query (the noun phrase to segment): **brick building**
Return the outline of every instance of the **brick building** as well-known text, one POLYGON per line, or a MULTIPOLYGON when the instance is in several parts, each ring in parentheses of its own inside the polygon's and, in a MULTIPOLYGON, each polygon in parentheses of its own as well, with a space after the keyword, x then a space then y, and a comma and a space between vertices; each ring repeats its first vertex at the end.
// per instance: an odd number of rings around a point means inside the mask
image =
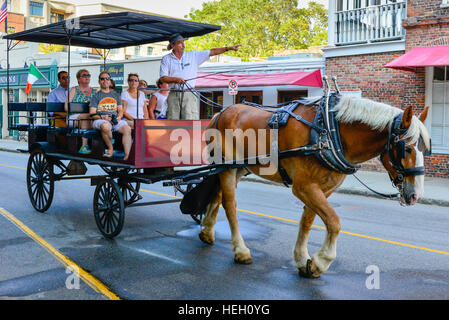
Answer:
MULTIPOLYGON (((425 47, 431 50, 446 50, 449 58, 449 0, 329 0, 329 37, 328 46, 323 49, 326 63, 326 75, 338 77, 341 90, 357 95, 402 108, 412 105, 418 113, 426 106, 431 107, 426 124, 431 134, 433 154, 425 158, 427 175, 449 178, 449 68, 445 65, 435 65, 430 58, 423 64, 407 66, 408 72, 401 68, 389 68, 385 66, 406 54, 416 55, 414 48, 425 47)), ((381 166, 378 160, 372 160, 364 164, 364 168, 380 170, 381 166)))
MULTIPOLYGON (((12 33, 24 31, 25 29, 25 19, 23 14, 17 13, 8 13, 8 33, 12 33)), ((3 23, 0 23, 0 32, 4 33, 5 31, 5 22, 1 22, 3 23)))

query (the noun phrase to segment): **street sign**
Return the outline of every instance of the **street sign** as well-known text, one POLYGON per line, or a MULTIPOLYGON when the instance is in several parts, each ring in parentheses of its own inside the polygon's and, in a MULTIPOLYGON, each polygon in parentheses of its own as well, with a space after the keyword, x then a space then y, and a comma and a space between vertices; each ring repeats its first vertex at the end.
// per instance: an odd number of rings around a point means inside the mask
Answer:
POLYGON ((231 79, 229 82, 228 89, 228 93, 231 95, 237 95, 238 93, 238 85, 236 80, 235 79, 231 79))

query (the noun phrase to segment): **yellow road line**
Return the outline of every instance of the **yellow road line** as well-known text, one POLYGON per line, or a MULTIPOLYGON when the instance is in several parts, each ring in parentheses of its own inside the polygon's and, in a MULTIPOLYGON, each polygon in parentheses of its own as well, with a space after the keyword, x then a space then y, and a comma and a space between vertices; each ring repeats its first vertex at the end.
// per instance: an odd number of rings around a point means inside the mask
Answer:
POLYGON ((15 166, 6 165, 4 164, 0 164, 0 166, 4 167, 17 169, 22 170, 26 170, 26 168, 19 167, 15 166))
MULTIPOLYGON (((368 236, 360 234, 344 231, 340 231, 340 233, 377 241, 407 247, 426 251, 440 254, 449 255, 449 252, 445 251, 432 249, 424 247, 393 241, 375 237, 368 236)), ((299 221, 279 217, 265 214, 247 210, 237 208, 237 212, 238 211, 249 214, 257 215, 270 218, 299 224, 299 221)), ((157 192, 144 189, 139 190, 149 193, 175 198, 182 199, 182 197, 172 195, 164 193, 157 192)), ((325 230, 325 227, 316 225, 311 225, 313 227, 325 230)), ((24 169, 22 168, 16 167, 19 169, 24 169)), ((7 166, 5 165, 0 165, 1 166, 7 166)))
POLYGON ((77 272, 79 277, 88 285, 97 292, 101 293, 111 300, 120 300, 120 298, 112 292, 102 283, 86 271, 80 267, 74 262, 65 256, 42 238, 35 233, 29 228, 9 212, 2 208, 0 208, 0 213, 18 227, 22 231, 43 247, 56 258, 60 262, 67 267, 71 267, 71 272, 77 272))
POLYGON ((341 231, 341 233, 364 238, 383 242, 402 246, 411 248, 418 249, 440 254, 449 255, 449 252, 444 251, 440 250, 437 250, 424 247, 412 245, 395 241, 387 240, 381 238, 373 237, 355 233, 353 233, 345 231, 341 231))
POLYGON ((175 198, 181 199, 183 198, 178 196, 162 193, 157 192, 144 189, 140 189, 140 191, 143 191, 149 193, 165 196, 175 198))
MULTIPOLYGON (((368 239, 402 246, 417 249, 423 250, 435 253, 441 253, 439 254, 449 255, 449 252, 438 250, 428 248, 419 246, 412 245, 395 241, 388 240, 380 238, 363 235, 346 231, 340 231, 340 233, 368 239)), ((237 211, 266 217, 279 220, 291 222, 299 224, 299 221, 295 220, 287 219, 251 211, 241 209, 237 209, 237 211)), ((325 227, 316 225, 312 225, 312 227, 323 229, 327 229, 325 227)))

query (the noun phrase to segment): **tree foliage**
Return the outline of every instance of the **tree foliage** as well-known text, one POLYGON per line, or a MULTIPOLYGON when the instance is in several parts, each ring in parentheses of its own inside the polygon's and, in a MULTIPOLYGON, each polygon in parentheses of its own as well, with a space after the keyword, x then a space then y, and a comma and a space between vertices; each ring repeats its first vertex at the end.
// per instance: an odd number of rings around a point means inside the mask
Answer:
POLYGON ((204 36, 193 38, 186 42, 187 50, 201 50, 238 44, 242 45, 238 52, 226 53, 242 57, 244 61, 252 57, 264 57, 272 55, 274 51, 290 49, 304 49, 310 46, 322 45, 327 42, 327 11, 324 6, 315 2, 310 2, 307 8, 298 8, 298 0, 218 0, 204 3, 202 9, 192 10, 188 16, 189 20, 199 22, 220 25, 220 30, 204 36))

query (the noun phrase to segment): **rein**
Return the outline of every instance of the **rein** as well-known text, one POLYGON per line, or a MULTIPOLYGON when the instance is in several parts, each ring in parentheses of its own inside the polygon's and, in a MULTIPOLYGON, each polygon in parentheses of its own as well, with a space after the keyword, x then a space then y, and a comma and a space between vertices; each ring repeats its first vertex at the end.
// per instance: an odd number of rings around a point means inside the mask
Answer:
POLYGON ((397 199, 400 195, 400 193, 397 193, 387 194, 379 192, 371 188, 364 183, 354 174, 352 175, 365 187, 372 192, 384 198, 391 199, 397 199))

